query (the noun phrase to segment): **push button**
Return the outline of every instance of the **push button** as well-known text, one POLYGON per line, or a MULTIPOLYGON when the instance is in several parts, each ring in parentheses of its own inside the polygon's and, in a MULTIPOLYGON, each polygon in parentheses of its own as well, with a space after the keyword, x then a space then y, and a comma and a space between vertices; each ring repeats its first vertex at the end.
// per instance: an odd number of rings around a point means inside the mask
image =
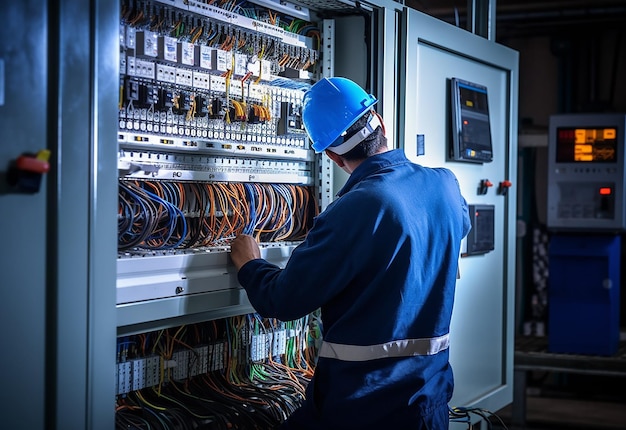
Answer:
POLYGON ((41 182, 42 175, 48 172, 50 168, 49 162, 50 154, 50 150, 41 150, 36 154, 31 154, 27 153, 20 156, 12 163, 7 173, 7 181, 9 185, 17 191, 23 193, 35 193, 39 191, 41 182))

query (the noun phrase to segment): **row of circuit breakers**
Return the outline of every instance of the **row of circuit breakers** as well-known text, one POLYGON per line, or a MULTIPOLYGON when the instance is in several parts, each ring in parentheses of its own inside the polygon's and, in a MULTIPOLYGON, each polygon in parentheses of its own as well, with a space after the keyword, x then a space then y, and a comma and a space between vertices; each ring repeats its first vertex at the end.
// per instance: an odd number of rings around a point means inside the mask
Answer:
POLYGON ((292 31, 287 31, 276 22, 281 17, 267 9, 251 9, 248 15, 265 15, 263 21, 206 3, 180 0, 162 1, 123 1, 120 31, 120 92, 119 121, 120 171, 123 178, 226 181, 239 180, 310 185, 313 155, 308 146, 300 115, 304 85, 289 77, 307 77, 318 62, 319 54, 316 43, 320 38, 317 28, 302 20, 291 20, 292 31))

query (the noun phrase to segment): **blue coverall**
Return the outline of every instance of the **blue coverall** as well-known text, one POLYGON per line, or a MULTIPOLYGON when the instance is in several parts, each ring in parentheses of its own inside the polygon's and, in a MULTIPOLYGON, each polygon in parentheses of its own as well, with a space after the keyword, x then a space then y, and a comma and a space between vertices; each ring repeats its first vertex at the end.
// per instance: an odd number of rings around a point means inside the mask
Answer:
MULTIPOLYGON (((250 261, 239 270, 238 277, 256 311, 264 317, 274 317, 284 321, 300 318, 321 307, 324 341, 340 345, 367 346, 408 339, 429 339, 448 335, 452 310, 461 240, 469 232, 470 226, 466 203, 454 174, 445 168, 428 168, 410 162, 401 150, 392 150, 368 158, 355 169, 335 200, 316 219, 306 238, 293 252, 284 270, 260 258, 250 261)), ((319 357, 313 380, 308 384, 305 403, 290 416, 280 429, 448 429, 448 403, 453 393, 453 374, 449 362, 449 350, 446 344, 441 351, 428 355, 384 356, 354 361, 327 357, 319 357)), ((381 350, 373 347, 374 356, 381 350)))

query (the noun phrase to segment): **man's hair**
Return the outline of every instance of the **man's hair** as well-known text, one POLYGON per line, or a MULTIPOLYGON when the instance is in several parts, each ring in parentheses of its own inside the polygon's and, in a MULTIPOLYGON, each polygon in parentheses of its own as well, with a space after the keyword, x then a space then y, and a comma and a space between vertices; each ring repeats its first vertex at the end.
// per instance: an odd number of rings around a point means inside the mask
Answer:
MULTIPOLYGON (((352 149, 341 156, 347 160, 362 160, 374 155, 380 151, 380 149, 387 147, 387 140, 383 132, 382 126, 379 127, 366 138, 352 149)), ((370 118, 369 117, 375 113, 369 112, 361 117, 348 129, 344 137, 344 141, 362 130, 367 124, 370 118)))

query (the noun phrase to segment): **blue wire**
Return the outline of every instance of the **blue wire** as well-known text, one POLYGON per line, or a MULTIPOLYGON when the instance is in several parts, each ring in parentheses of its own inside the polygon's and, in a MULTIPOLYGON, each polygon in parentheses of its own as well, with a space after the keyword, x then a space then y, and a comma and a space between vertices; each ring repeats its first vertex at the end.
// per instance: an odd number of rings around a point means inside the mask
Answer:
POLYGON ((292 197, 288 190, 286 186, 282 184, 271 184, 273 189, 281 196, 286 203, 288 209, 287 214, 287 218, 285 223, 280 230, 276 231, 273 237, 277 237, 281 230, 287 231, 290 229, 293 223, 293 202, 291 198, 292 197))
POLYGON ((129 235, 132 239, 128 242, 132 242, 137 241, 138 244, 142 242, 149 233, 146 229, 148 223, 146 222, 143 223, 144 227, 144 231, 137 233, 133 232, 133 227, 135 224, 135 220, 142 218, 141 214, 143 213, 143 218, 145 221, 148 217, 147 213, 148 213, 144 199, 135 192, 133 190, 130 185, 124 184, 119 184, 134 201, 137 205, 141 207, 141 211, 138 215, 135 211, 126 231, 121 234, 125 235, 129 235))
POLYGON ((295 81, 285 78, 279 78, 281 77, 273 79, 270 83, 270 85, 285 88, 289 88, 304 91, 306 91, 311 88, 311 84, 305 82, 295 81))
POLYGON ((244 188, 249 205, 250 209, 250 218, 248 224, 244 227, 243 232, 244 234, 251 235, 254 233, 254 229, 257 221, 256 206, 256 201, 255 196, 254 189, 253 185, 248 183, 244 183, 244 188))
MULTIPOLYGON (((163 239, 164 244, 155 248, 158 249, 172 249, 180 246, 187 236, 187 223, 183 213, 179 208, 161 198, 157 195, 145 189, 144 192, 152 199, 164 207, 168 214, 169 227, 167 229, 168 233, 164 236, 160 235, 163 239), (180 221, 183 228, 180 239, 173 243, 167 245, 175 231, 178 219, 180 221)), ((158 239, 160 236, 151 235, 148 239, 158 239)), ((147 246, 151 249, 156 247, 147 246)))

